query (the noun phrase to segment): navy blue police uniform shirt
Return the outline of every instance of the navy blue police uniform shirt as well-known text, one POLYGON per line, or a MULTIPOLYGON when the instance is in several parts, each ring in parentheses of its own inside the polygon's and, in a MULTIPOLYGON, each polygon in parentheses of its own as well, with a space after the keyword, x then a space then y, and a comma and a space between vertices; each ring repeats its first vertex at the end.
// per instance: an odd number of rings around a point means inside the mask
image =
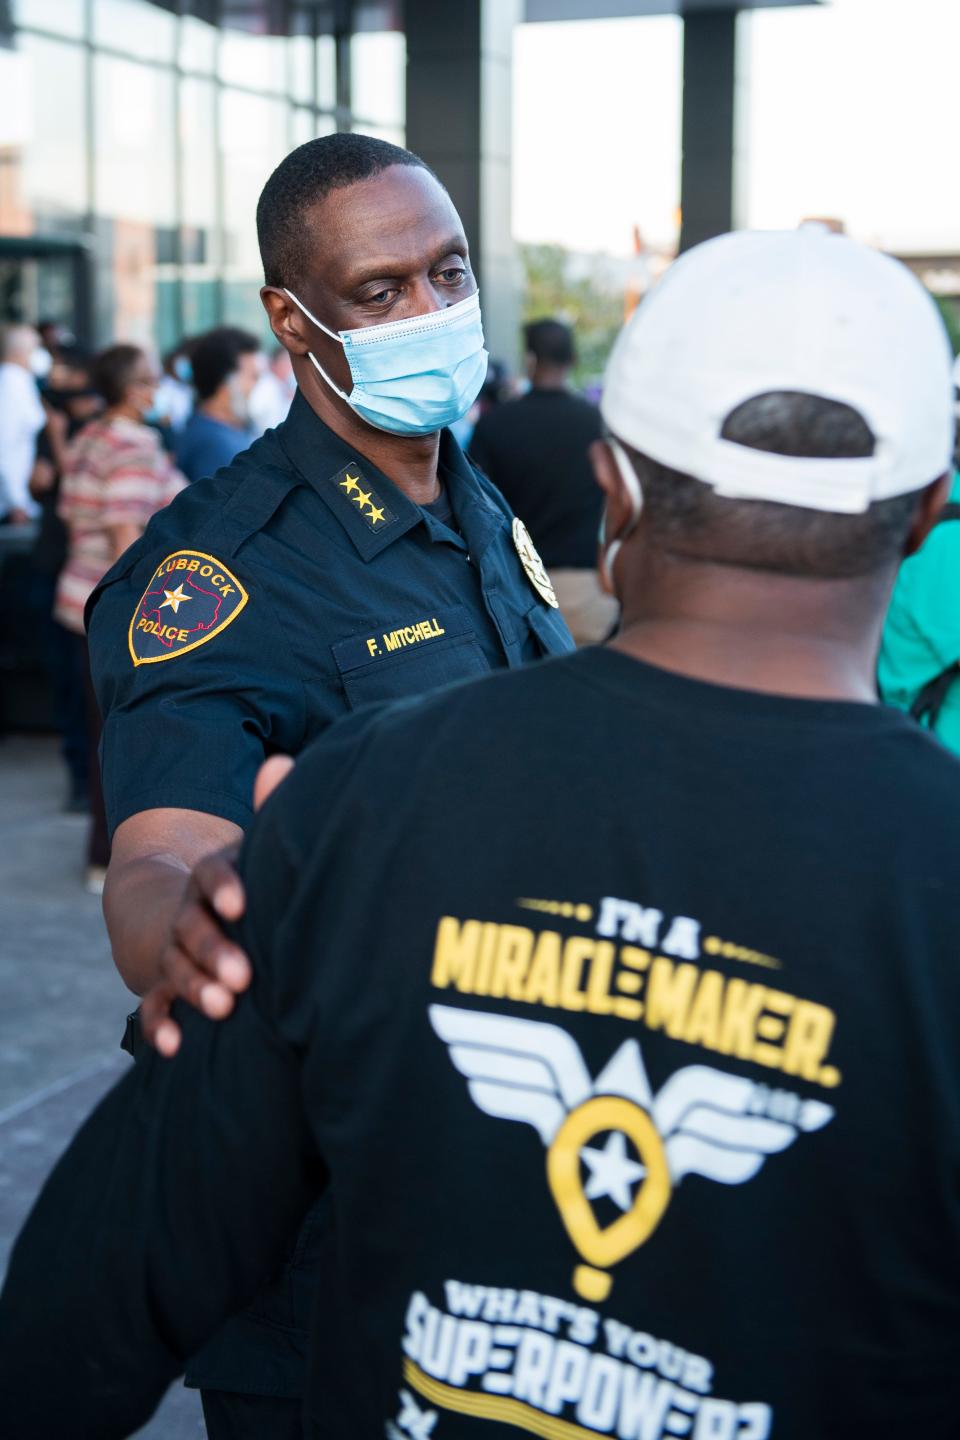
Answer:
POLYGON ((464 458, 449 431, 442 434, 439 472, 451 518, 415 504, 364 458, 333 434, 298 393, 287 420, 210 479, 194 484, 158 515, 97 588, 87 612, 93 674, 104 722, 102 756, 104 795, 111 830, 135 813, 155 807, 187 808, 217 815, 245 827, 251 817, 253 778, 265 755, 278 752, 297 753, 337 718, 369 702, 415 695, 454 681, 568 651, 574 647, 536 553, 496 488, 464 458))

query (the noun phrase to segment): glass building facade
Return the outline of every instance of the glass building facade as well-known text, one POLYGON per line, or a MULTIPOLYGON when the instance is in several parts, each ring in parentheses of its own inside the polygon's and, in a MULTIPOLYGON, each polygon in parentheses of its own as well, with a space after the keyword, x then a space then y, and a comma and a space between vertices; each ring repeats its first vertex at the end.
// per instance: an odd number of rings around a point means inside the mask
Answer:
POLYGON ((254 224, 257 197, 269 173, 290 149, 316 136, 352 128, 404 143, 406 52, 401 4, 335 0, 173 0, 170 6, 143 0, 0 0, 0 320, 59 318, 93 346, 117 339, 153 343, 162 351, 184 336, 225 320, 267 334, 257 290, 262 279, 254 224))

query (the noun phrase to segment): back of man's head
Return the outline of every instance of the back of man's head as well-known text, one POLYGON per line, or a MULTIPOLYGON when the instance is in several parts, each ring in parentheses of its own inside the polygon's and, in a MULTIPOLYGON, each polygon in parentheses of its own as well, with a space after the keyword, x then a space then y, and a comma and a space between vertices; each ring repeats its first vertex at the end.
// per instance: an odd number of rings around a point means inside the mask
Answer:
POLYGON ((255 335, 236 327, 222 326, 209 331, 193 342, 190 354, 193 382, 200 403, 211 399, 238 369, 241 355, 259 352, 260 343, 255 335))
POLYGON ((573 330, 566 324, 553 318, 544 318, 528 323, 524 329, 525 350, 537 364, 556 369, 569 369, 574 365, 576 358, 573 330))
POLYGON ((953 442, 951 365, 946 335, 933 302, 904 266, 849 240, 811 228, 799 232, 739 233, 708 242, 681 259, 646 299, 619 338, 606 375, 603 417, 629 454, 642 490, 644 531, 659 549, 688 559, 825 579, 866 575, 896 561, 903 553, 920 494, 949 469, 953 442))
POLYGON ((307 223, 307 213, 334 190, 371 178, 394 165, 430 168, 412 152, 374 137, 352 133, 340 133, 311 140, 289 153, 267 180, 257 206, 257 231, 266 285, 299 290, 310 267, 310 253, 316 241, 307 223))

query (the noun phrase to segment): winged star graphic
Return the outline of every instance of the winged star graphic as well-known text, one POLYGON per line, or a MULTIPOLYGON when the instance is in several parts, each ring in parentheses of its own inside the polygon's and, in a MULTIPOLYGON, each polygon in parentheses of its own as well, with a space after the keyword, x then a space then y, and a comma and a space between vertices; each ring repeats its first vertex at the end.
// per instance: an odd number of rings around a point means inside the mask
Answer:
MULTIPOLYGON (((430 1024, 448 1047, 452 1064, 466 1079, 473 1102, 487 1115, 531 1124, 548 1150, 548 1176, 555 1201, 574 1244, 591 1265, 607 1267, 648 1240, 663 1214, 675 1187, 691 1173, 728 1185, 742 1184, 757 1174, 768 1156, 787 1149, 801 1132, 818 1131, 834 1117, 834 1107, 703 1065, 690 1065, 674 1072, 654 1096, 636 1039, 625 1040, 595 1079, 591 1077, 578 1045, 564 1029, 549 1023, 434 1004, 429 1007, 430 1024), (625 1214, 604 1230, 599 1230, 588 1201, 606 1196, 625 1214), (586 1141, 608 1131, 605 1147, 589 1146, 586 1141), (585 1186, 580 1183, 581 1161, 591 1174, 585 1186), (639 1155, 638 1161, 628 1157, 627 1138, 639 1155)), ((574 1274, 575 1288, 589 1299, 604 1299, 610 1288, 610 1278, 583 1265, 574 1274)))

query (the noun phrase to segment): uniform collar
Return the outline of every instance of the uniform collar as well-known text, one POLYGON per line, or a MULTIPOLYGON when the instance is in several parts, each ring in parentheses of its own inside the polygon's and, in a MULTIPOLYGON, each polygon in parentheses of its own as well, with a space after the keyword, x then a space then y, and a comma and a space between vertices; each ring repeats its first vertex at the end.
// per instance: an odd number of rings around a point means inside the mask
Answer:
MULTIPOLYGON (((338 437, 315 413, 298 389, 287 419, 276 429, 276 437, 289 461, 324 501, 365 561, 372 559, 426 518, 423 511, 372 463, 338 437)), ((483 497, 474 474, 453 436, 446 430, 441 435, 439 470, 443 481, 448 487, 452 507, 472 553, 480 554, 502 519, 483 497)))
POLYGON ((504 516, 484 495, 473 469, 452 433, 446 429, 441 435, 438 470, 441 481, 447 489, 452 509, 459 526, 466 548, 478 559, 497 533, 504 528, 504 516))

